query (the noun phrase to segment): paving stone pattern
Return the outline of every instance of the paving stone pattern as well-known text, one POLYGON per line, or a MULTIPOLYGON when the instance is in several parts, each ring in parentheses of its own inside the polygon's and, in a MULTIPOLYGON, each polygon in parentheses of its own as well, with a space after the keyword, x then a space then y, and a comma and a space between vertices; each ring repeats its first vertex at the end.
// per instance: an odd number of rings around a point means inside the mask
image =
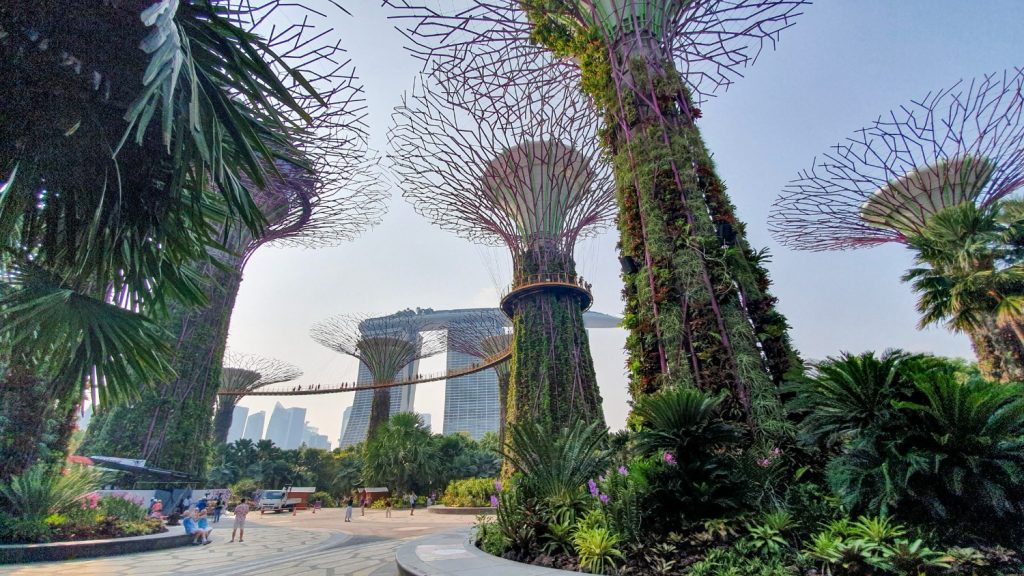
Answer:
POLYGON ((424 514, 414 517, 395 512, 395 518, 385 519, 382 511, 367 511, 367 516, 361 518, 357 509, 352 523, 343 523, 341 510, 330 509, 317 514, 250 516, 245 542, 228 543, 232 522, 230 516, 214 526, 213 544, 112 557, 72 561, 0 566, 0 575, 34 576, 51 575, 100 576, 162 575, 217 576, 396 576, 395 552, 400 545, 412 539, 472 523, 472 519, 424 514))

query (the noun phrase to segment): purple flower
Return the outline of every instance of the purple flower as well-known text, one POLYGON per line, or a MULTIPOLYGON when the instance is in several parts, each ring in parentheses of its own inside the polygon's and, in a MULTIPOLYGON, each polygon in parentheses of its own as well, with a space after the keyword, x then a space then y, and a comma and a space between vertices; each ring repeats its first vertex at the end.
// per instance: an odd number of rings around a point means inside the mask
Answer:
POLYGON ((490 498, 490 506, 493 508, 497 508, 499 503, 498 499, 496 495, 491 495, 490 498))
POLYGON ((618 469, 618 473, 623 476, 627 476, 628 474, 628 469, 624 466, 620 466, 618 469))
POLYGON ((604 494, 602 493, 599 498, 602 504, 607 504, 609 500, 609 498, 608 494, 604 494))
POLYGON ((663 455, 663 459, 667 464, 672 465, 676 465, 676 461, 674 455, 670 452, 666 451, 663 455))
POLYGON ((757 461, 758 465, 762 467, 766 468, 771 466, 773 461, 769 458, 762 458, 757 461))
POLYGON ((773 456, 778 456, 781 454, 781 450, 777 447, 774 447, 771 452, 773 456))
POLYGON ((497 492, 501 492, 503 488, 503 483, 499 480, 495 480, 495 488, 497 492))
POLYGON ((598 487, 595 481, 592 479, 588 481, 588 487, 589 491, 592 496, 597 497, 599 493, 598 487))
POLYGON ((599 482, 603 482, 602 483, 606 481, 606 478, 602 475, 598 477, 599 482))

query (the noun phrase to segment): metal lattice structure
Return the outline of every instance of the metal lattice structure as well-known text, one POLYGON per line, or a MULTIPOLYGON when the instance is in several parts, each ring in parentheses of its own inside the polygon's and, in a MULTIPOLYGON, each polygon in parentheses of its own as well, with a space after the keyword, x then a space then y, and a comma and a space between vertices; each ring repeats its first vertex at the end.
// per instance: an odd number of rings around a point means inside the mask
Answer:
MULTIPOLYGON (((620 47, 631 44, 655 49, 659 55, 672 59, 698 101, 726 89, 742 75, 741 69, 753 63, 766 45, 774 47, 780 32, 791 26, 809 1, 803 0, 578 0, 557 3, 551 14, 550 24, 596 29, 609 46, 620 47)), ((556 79, 575 84, 579 79, 578 63, 569 58, 549 58, 547 49, 530 40, 533 29, 527 10, 546 18, 544 3, 536 0, 470 0, 463 9, 448 14, 426 3, 407 0, 385 0, 399 11, 395 18, 403 21, 399 28, 410 40, 412 52, 446 74, 457 74, 466 87, 485 98, 497 91, 512 86, 535 88, 538 84, 556 79), (535 62, 530 66, 517 69, 508 62, 521 66, 523 60, 535 62)))
MULTIPOLYGON (((356 358, 368 369, 375 382, 390 383, 394 382, 399 371, 420 359, 435 355, 445 350, 445 340, 441 332, 420 332, 420 325, 415 316, 400 313, 388 316, 372 317, 361 315, 338 315, 322 321, 311 327, 311 337, 319 343, 337 352, 356 358)), ((390 387, 375 388, 369 426, 370 436, 390 415, 390 387)))
POLYGON ((295 380, 302 375, 302 371, 289 363, 265 357, 228 351, 225 353, 218 392, 217 409, 214 419, 214 439, 219 442, 225 442, 233 419, 233 411, 239 400, 248 393, 268 385, 295 380))
POLYGON ((614 216, 614 195, 609 165, 601 159, 596 138, 596 119, 583 98, 564 89, 506 92, 501 106, 491 106, 492 116, 485 121, 473 115, 468 107, 450 101, 442 92, 433 90, 434 82, 425 76, 394 114, 394 125, 389 134, 391 164, 400 181, 404 196, 413 203, 416 210, 440 227, 479 244, 508 246, 518 273, 528 252, 570 261, 576 240, 605 228, 614 216))
POLYGON ((780 429, 782 413, 774 386, 780 384, 797 356, 789 343, 785 319, 774 308, 775 299, 767 291, 770 281, 748 241, 694 122, 701 114, 694 104, 730 86, 766 47, 773 47, 781 32, 794 24, 806 0, 472 0, 450 15, 414 0, 390 0, 414 53, 425 61, 425 68, 443 79, 444 93, 468 92, 485 102, 476 108, 479 115, 489 115, 490 102, 511 88, 536 89, 551 83, 579 85, 592 96, 605 127, 603 142, 615 162, 627 313, 637 319, 630 347, 631 387, 634 395, 650 393, 667 384, 684 383, 712 389, 728 387, 735 401, 729 411, 762 427, 780 429), (728 249, 741 258, 725 258, 728 249))
MULTIPOLYGON (((378 158, 366 149, 365 115, 366 109, 362 88, 350 60, 327 24, 330 14, 303 5, 277 0, 234 0, 233 16, 246 28, 266 38, 276 69, 302 97, 297 101, 306 117, 289 108, 281 111, 293 128, 285 144, 295 148, 303 162, 302 166, 280 159, 266 169, 267 185, 261 188, 242 178, 268 220, 263 237, 250 241, 243 249, 243 264, 261 245, 316 247, 333 246, 353 239, 364 230, 378 223, 386 210, 387 188, 377 176, 378 158), (316 93, 316 97, 302 90, 293 76, 285 74, 285 67, 298 71, 316 93)), ((332 0, 332 6, 343 11, 342 7, 332 0)))
POLYGON ((893 242, 900 243, 921 232, 930 216, 943 209, 970 201, 981 208, 1024 188, 1024 67, 957 83, 946 89, 934 92, 886 114, 818 159, 785 188, 775 204, 769 220, 772 233, 779 242, 791 248, 816 251, 852 249, 893 242))

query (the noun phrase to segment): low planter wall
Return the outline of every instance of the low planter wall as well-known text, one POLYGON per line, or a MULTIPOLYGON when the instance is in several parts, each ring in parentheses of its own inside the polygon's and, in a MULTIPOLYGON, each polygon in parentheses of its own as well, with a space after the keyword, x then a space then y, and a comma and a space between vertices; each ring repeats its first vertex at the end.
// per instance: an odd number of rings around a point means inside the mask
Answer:
POLYGON ((472 576, 484 574, 507 576, 560 576, 579 575, 580 573, 541 567, 511 561, 488 554, 476 548, 472 540, 473 528, 466 528, 456 531, 432 535, 416 539, 399 547, 396 553, 396 563, 399 574, 403 576, 472 576))
POLYGON ((427 507, 428 512, 438 514, 469 515, 477 516, 483 514, 495 514, 495 508, 489 507, 451 507, 439 505, 427 507))
POLYGON ((172 527, 169 532, 142 536, 109 539, 33 544, 0 545, 0 564, 54 561, 110 556, 165 549, 189 545, 194 537, 184 533, 180 527, 172 527))

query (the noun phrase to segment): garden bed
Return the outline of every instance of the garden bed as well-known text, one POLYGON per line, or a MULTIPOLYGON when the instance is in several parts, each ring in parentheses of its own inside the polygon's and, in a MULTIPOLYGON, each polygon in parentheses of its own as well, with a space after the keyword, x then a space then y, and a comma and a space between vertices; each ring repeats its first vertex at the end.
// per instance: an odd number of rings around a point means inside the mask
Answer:
POLYGON ((189 545, 193 539, 190 535, 179 532, 166 532, 141 536, 106 539, 27 544, 0 545, 0 564, 54 561, 109 556, 165 549, 189 545))

